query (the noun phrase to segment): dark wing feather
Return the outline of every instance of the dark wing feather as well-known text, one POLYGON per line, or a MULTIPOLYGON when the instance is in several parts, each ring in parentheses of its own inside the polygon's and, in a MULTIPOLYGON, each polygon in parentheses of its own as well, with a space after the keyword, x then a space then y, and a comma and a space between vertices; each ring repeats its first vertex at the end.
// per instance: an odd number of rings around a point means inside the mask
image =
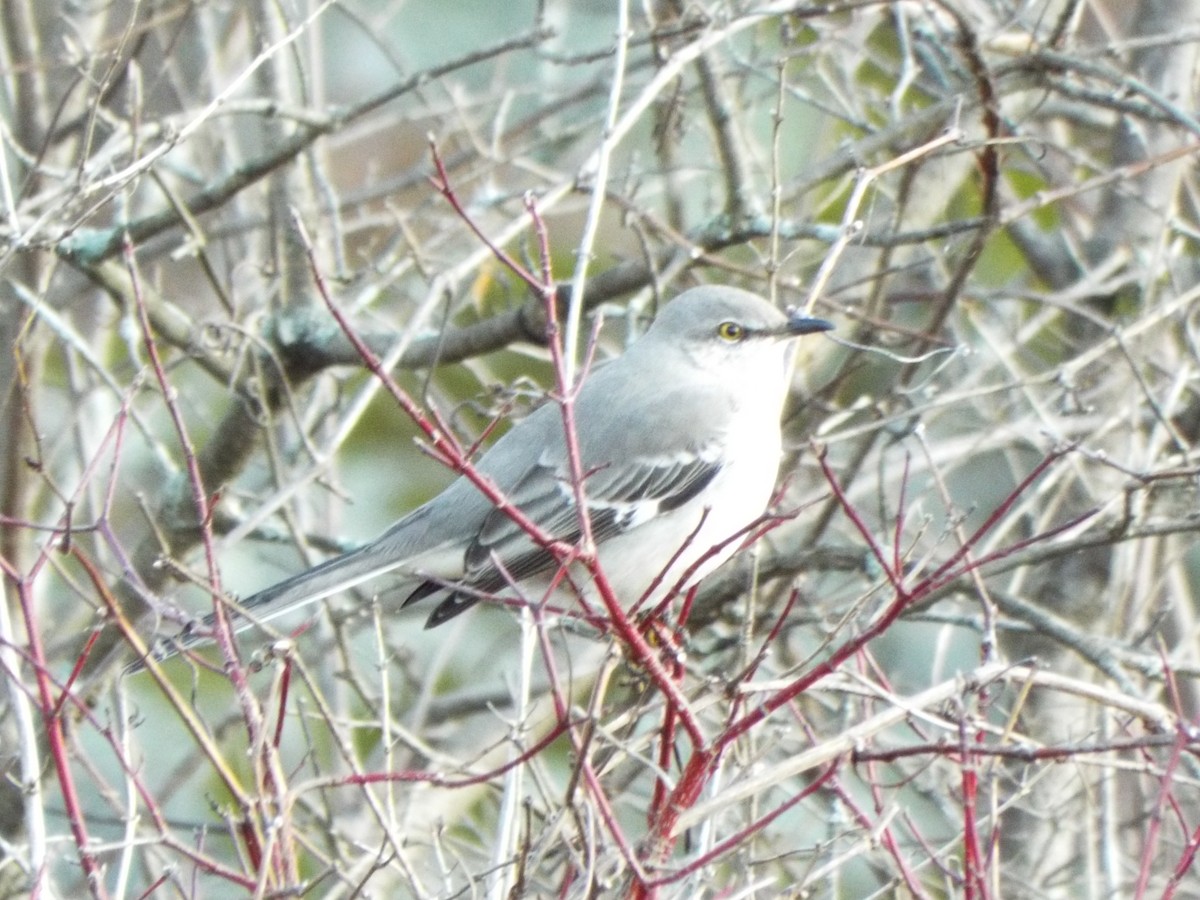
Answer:
MULTIPOLYGON (((584 483, 593 539, 598 544, 681 506, 700 494, 721 468, 713 453, 701 452, 673 458, 656 458, 633 464, 606 467, 591 474, 584 483)), ((535 543, 502 508, 490 511, 465 553, 462 592, 442 583, 425 582, 405 600, 405 605, 444 592, 448 595, 432 612, 426 627, 434 627, 471 607, 482 596, 501 590, 511 581, 521 581, 552 570, 558 565, 553 554, 535 543)), ((540 463, 531 468, 507 495, 510 501, 546 533, 565 543, 575 543, 581 535, 571 479, 556 467, 540 463)))

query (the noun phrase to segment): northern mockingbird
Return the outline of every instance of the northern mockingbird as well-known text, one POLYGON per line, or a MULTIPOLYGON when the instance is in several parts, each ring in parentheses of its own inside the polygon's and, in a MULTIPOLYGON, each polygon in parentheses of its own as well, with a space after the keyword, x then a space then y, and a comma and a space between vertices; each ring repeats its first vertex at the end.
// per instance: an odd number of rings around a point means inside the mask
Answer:
MULTIPOLYGON (((690 289, 665 306, 651 327, 620 357, 595 367, 576 394, 574 413, 586 506, 601 571, 623 605, 652 604, 704 577, 736 551, 743 530, 765 511, 774 488, 782 449, 780 417, 789 385, 792 338, 833 328, 826 320, 782 313, 757 295, 730 287, 706 286, 690 289)), ((410 585, 404 606, 422 600, 434 604, 426 627, 438 626, 484 598, 519 588, 523 596, 538 602, 560 568, 555 553, 538 542, 463 475, 437 496, 404 517, 368 545, 329 560, 242 600, 240 606, 258 622, 386 575, 399 576, 410 585)), ((560 405, 550 401, 512 428, 475 465, 476 470, 543 532, 568 545, 580 539, 581 527, 560 405)), ((205 639, 198 629, 188 629, 163 655, 205 639)), ((568 571, 585 595, 594 588, 587 573, 575 566, 568 571)))

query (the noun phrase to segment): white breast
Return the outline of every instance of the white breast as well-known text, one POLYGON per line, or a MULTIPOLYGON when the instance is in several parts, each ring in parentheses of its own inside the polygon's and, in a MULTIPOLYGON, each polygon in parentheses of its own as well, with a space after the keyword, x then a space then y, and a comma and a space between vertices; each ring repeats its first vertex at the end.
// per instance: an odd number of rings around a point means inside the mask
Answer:
POLYGON ((690 586, 722 564, 743 543, 738 534, 765 512, 775 485, 782 448, 779 420, 782 405, 780 390, 768 390, 746 400, 749 406, 738 413, 736 430, 726 436, 726 463, 705 492, 680 508, 604 543, 599 550, 600 563, 615 593, 627 607, 637 602, 661 573, 665 560, 678 551, 678 556, 643 607, 648 608, 660 601, 699 560, 704 559, 682 587, 690 586))

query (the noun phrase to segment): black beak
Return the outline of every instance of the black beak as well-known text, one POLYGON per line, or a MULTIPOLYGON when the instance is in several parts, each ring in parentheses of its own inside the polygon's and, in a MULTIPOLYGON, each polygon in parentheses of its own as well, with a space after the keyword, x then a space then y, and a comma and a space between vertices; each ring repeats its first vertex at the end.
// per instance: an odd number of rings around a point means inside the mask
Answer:
POLYGON ((793 312, 789 316, 788 322, 781 330, 783 334, 797 336, 834 330, 835 326, 830 322, 824 319, 806 316, 793 312))

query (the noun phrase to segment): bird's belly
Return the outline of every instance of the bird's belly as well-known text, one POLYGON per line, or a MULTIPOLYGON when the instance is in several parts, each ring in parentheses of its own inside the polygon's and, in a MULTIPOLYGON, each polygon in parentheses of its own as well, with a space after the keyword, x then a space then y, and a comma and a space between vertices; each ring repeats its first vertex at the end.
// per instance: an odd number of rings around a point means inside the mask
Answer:
POLYGON ((744 529, 761 516, 769 503, 776 479, 777 466, 765 463, 747 470, 723 470, 713 481, 709 489, 682 507, 603 543, 598 552, 600 567, 618 599, 625 608, 633 607, 653 585, 653 590, 641 608, 653 607, 673 589, 689 587, 722 564, 741 546, 745 537, 744 529))

